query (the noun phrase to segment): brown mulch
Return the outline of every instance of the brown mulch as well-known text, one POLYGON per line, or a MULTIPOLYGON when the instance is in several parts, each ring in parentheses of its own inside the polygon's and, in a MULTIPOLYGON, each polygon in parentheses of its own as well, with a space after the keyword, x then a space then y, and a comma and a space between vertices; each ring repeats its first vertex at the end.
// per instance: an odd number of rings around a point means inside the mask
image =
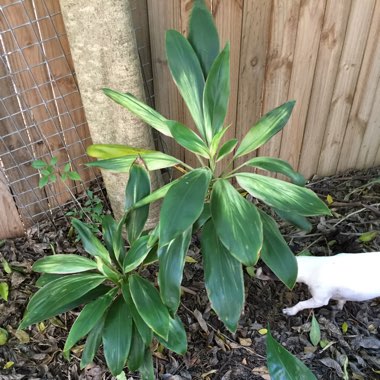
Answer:
MULTIPOLYGON (((348 302, 342 311, 336 312, 332 305, 314 310, 321 329, 322 345, 315 347, 311 344, 309 334, 312 314, 306 310, 293 317, 285 317, 281 312, 282 308, 309 297, 306 287, 299 285, 291 292, 282 283, 272 280, 262 281, 246 275, 247 302, 237 332, 233 335, 224 328, 210 307, 204 288, 199 243, 195 236, 189 254, 197 262, 186 264, 184 275, 184 292, 183 303, 179 312, 188 332, 188 351, 184 358, 157 347, 154 356, 158 378, 166 380, 197 379, 269 379, 265 356, 265 329, 269 323, 275 338, 300 359, 321 379, 380 379, 380 299, 359 303, 348 302)), ((100 352, 91 367, 81 371, 79 365, 82 346, 76 346, 69 363, 63 358, 62 351, 68 331, 79 311, 70 312, 34 326, 23 332, 18 332, 17 328, 29 298, 36 289, 34 284, 38 276, 31 271, 32 262, 41 257, 55 253, 83 251, 69 232, 69 226, 64 218, 57 218, 54 226, 48 221, 42 222, 29 230, 24 238, 0 241, 0 257, 10 264, 12 271, 8 273, 0 266, 0 282, 7 282, 10 289, 8 302, 0 300, 0 327, 9 331, 8 342, 0 347, 0 380, 47 379, 111 379, 100 352)), ((312 255, 329 255, 342 252, 380 251, 380 167, 370 170, 351 172, 338 176, 313 179, 309 185, 322 199, 331 202, 332 217, 311 218, 313 229, 309 234, 302 233, 286 225, 280 226, 293 252, 309 251, 312 255)), ((145 274, 155 276, 155 267, 149 267, 145 274)), ((127 373, 128 380, 140 378, 135 374, 127 373)))

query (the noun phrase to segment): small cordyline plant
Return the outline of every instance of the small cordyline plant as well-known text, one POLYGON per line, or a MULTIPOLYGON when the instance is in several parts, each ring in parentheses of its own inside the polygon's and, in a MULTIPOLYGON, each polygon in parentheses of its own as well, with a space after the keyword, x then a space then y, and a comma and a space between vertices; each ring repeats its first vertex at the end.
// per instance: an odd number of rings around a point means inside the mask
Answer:
MULTIPOLYGON (((274 219, 258 207, 260 202, 270 206, 279 217, 303 229, 311 228, 306 216, 330 214, 329 209, 311 190, 305 188, 305 179, 283 160, 267 157, 248 158, 243 164, 236 161, 255 151, 283 128, 290 117, 294 102, 290 101, 266 114, 250 129, 240 143, 235 139, 220 143, 228 127, 222 127, 227 111, 230 89, 230 52, 228 43, 220 52, 218 34, 210 13, 202 0, 195 0, 191 16, 188 39, 173 29, 166 32, 166 53, 171 74, 194 120, 198 133, 176 121, 169 120, 130 94, 106 89, 105 94, 129 110, 159 132, 172 138, 183 147, 196 155, 201 167, 194 168, 176 158, 161 152, 120 145, 91 145, 87 153, 100 160, 89 164, 115 172, 130 172, 130 178, 127 185, 125 215, 119 223, 107 216, 103 222, 104 247, 83 222, 74 219, 73 224, 86 250, 95 260, 73 255, 56 255, 38 260, 32 269, 43 273, 38 284, 43 287, 31 298, 21 328, 82 305, 86 304, 70 331, 64 350, 65 355, 82 338, 88 335, 81 361, 82 367, 91 362, 101 342, 108 367, 114 375, 119 375, 126 363, 131 370, 139 370, 143 379, 155 379, 149 347, 154 336, 166 347, 178 353, 186 352, 186 334, 177 312, 180 302, 182 278, 186 255, 193 233, 200 231, 205 284, 213 310, 232 333, 236 331, 244 303, 243 266, 252 267, 261 258, 288 288, 293 288, 297 275, 297 265, 294 256, 282 236, 274 219), (150 188, 149 171, 175 166, 186 172, 183 176, 152 192, 150 188), (163 198, 158 225, 150 233, 143 232, 150 204, 163 198), (159 265, 158 279, 159 289, 139 274, 140 267, 157 260, 159 265), (242 170, 256 168, 287 176, 292 183, 242 170), (129 250, 125 249, 122 232, 126 225, 129 250), (222 160, 229 158, 228 164, 220 168, 222 160), (245 194, 250 194, 254 202, 245 199, 245 194)), ((268 367, 272 379, 315 379, 314 375, 297 359, 276 342, 268 331, 267 345, 268 367)))
POLYGON ((187 348, 186 332, 178 316, 170 314, 168 307, 162 301, 160 295, 154 285, 137 273, 143 265, 147 265, 157 260, 157 238, 153 235, 142 232, 148 216, 149 205, 133 209, 134 204, 150 193, 150 175, 138 159, 130 167, 130 176, 126 189, 126 205, 127 211, 122 219, 117 223, 110 215, 103 217, 102 225, 104 246, 86 224, 77 219, 73 219, 72 223, 86 251, 92 258, 89 258, 74 254, 57 254, 37 260, 33 267, 34 271, 42 273, 36 285, 40 288, 30 301, 20 326, 22 328, 76 308, 81 305, 85 305, 71 329, 63 350, 64 356, 68 358, 70 350, 83 338, 87 337, 81 360, 81 369, 91 363, 101 343, 107 364, 113 375, 117 376, 122 372, 127 360, 129 370, 139 370, 143 379, 154 379, 153 365, 150 347, 154 336, 162 345, 177 353, 184 354, 187 348), (127 229, 128 242, 127 249, 122 236, 124 225, 127 229))

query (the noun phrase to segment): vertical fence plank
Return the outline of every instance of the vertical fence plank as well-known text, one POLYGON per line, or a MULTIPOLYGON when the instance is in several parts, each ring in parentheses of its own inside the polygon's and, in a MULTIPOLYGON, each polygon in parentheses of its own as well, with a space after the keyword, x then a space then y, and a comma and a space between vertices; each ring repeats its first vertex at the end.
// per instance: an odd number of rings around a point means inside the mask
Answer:
POLYGON ((12 196, 8 188, 6 179, 0 167, 0 210, 2 211, 0 214, 0 239, 18 237, 23 235, 24 231, 23 225, 22 223, 15 204, 12 196))
POLYGON ((297 33, 297 37, 290 84, 288 98, 296 100, 296 104, 289 121, 283 132, 281 145, 280 156, 297 169, 299 160, 308 108, 319 44, 325 7, 325 1, 319 1, 309 0, 301 3, 297 33))
MULTIPOLYGON (((294 51, 297 32, 298 20, 300 4, 300 0, 290 1, 274 0, 272 12, 269 46, 267 53, 267 59, 265 77, 265 84, 262 108, 264 114, 288 100, 288 93, 291 75, 294 56, 294 51)), ((259 149, 259 156, 267 156, 278 157, 280 152, 282 131, 280 132, 266 144, 259 149)))
POLYGON ((230 42, 231 47, 230 54, 230 74, 231 88, 228 111, 226 116, 225 125, 231 124, 230 129, 226 132, 225 139, 226 140, 234 137, 236 129, 237 108, 239 76, 240 54, 240 48, 242 27, 243 5, 243 0, 226 1, 216 0, 212 0, 212 11, 219 34, 220 38, 221 49, 223 49, 226 43, 230 42))
POLYGON ((352 104, 356 86, 371 23, 375 1, 371 0, 364 1, 354 0, 351 9, 346 35, 345 41, 341 57, 330 109, 323 141, 323 145, 320 156, 318 168, 318 172, 328 175, 335 173, 338 165, 339 156, 343 141, 344 134, 352 104))
MULTIPOLYGON (((162 1, 152 0, 148 0, 149 19, 151 46, 153 76, 154 80, 155 106, 158 111, 168 118, 180 121, 184 121, 184 108, 183 101, 170 75, 165 52, 165 30, 172 29, 180 30, 181 26, 181 0, 166 0, 162 1)), ((164 138, 164 141, 170 153, 174 155, 180 159, 184 159, 184 150, 170 138, 164 138)))
POLYGON ((302 147, 301 148, 301 157, 298 169, 308 178, 315 174, 317 169, 319 156, 320 155, 325 128, 329 113, 330 106, 334 88, 335 79, 337 74, 340 55, 341 55, 351 4, 351 0, 337 0, 335 1, 327 1, 317 60, 314 77, 310 102, 308 110, 302 147))
POLYGON ((270 35, 271 17, 273 2, 266 0, 257 0, 253 1, 244 1, 243 15, 242 38, 241 37, 239 80, 236 126, 236 138, 240 141, 256 121, 261 117, 263 96, 265 83, 265 73, 267 53, 270 35))
MULTIPOLYGON (((380 44, 379 40, 380 34, 380 3, 379 0, 376 4, 372 20, 371 27, 358 80, 354 95, 353 102, 340 154, 337 171, 342 171, 355 167, 360 150, 364 149, 370 150, 375 145, 364 147, 363 140, 368 128, 368 124, 374 105, 377 109, 378 104, 374 103, 379 77, 380 79, 380 44)), ((369 130, 369 134, 373 139, 376 135, 374 130, 369 130)), ((372 153, 368 152, 369 156, 372 153)))
POLYGON ((361 168, 368 168, 380 165, 380 112, 379 108, 380 100, 380 77, 377 83, 377 89, 374 98, 373 106, 369 118, 360 148, 358 158, 356 163, 356 167, 361 168))

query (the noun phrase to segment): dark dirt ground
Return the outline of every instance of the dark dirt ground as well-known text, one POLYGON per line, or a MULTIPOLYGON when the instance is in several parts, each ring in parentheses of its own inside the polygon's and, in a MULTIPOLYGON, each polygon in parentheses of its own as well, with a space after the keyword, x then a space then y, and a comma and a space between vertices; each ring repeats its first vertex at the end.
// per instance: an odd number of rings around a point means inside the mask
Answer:
MULTIPOLYGON (((306 287, 299 285, 291 292, 282 283, 272 280, 262 281, 246 275, 247 296, 245 309, 236 334, 232 335, 225 329, 210 308, 204 287, 198 240, 194 238, 189 254, 198 262, 186 264, 183 283, 185 292, 182 305, 179 312, 188 332, 188 353, 182 358, 156 346, 154 356, 158 379, 168 380, 190 380, 269 379, 265 356, 265 335, 262 330, 269 323, 274 337, 299 358, 321 379, 380 379, 380 299, 359 303, 348 302, 342 311, 335 313, 331 305, 315 310, 315 316, 319 322, 325 347, 311 345, 309 337, 311 314, 306 310, 293 317, 287 317, 281 314, 282 308, 309 297, 306 287)), ((7 282, 10 289, 8 302, 0 300, 0 326, 9 332, 9 341, 0 347, 0 380, 45 379, 112 379, 105 366, 103 356, 98 354, 92 366, 82 371, 78 370, 82 346, 75 347, 70 363, 62 358, 62 350, 68 331, 79 311, 69 313, 31 327, 24 332, 16 331, 29 297, 35 289, 36 274, 31 271, 32 263, 40 257, 52 254, 52 248, 57 253, 82 251, 68 236, 69 226, 64 218, 56 218, 55 227, 49 222, 42 222, 29 230, 26 237, 0 242, 0 259, 4 259, 10 264, 12 272, 8 273, 0 266, 0 282, 7 282)), ((330 255, 342 252, 380 251, 380 167, 370 170, 346 173, 339 176, 314 179, 308 186, 326 201, 328 196, 334 216, 326 218, 312 218, 313 230, 306 235, 285 225, 280 227, 294 253, 309 250, 314 255, 330 255)), ((127 379, 138 379, 137 374, 127 373, 127 379)), ((150 266, 146 274, 154 276, 155 268, 150 266)))

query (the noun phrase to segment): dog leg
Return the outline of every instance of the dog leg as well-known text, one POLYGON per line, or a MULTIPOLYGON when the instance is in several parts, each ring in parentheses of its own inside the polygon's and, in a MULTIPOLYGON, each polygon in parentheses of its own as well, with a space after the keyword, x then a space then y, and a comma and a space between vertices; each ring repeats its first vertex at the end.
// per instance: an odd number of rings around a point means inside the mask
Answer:
POLYGON ((329 300, 329 298, 318 299, 313 297, 305 301, 302 301, 298 303, 294 306, 289 308, 286 308, 282 310, 285 315, 291 316, 296 315, 299 311, 310 308, 316 308, 324 306, 328 304, 329 300))

